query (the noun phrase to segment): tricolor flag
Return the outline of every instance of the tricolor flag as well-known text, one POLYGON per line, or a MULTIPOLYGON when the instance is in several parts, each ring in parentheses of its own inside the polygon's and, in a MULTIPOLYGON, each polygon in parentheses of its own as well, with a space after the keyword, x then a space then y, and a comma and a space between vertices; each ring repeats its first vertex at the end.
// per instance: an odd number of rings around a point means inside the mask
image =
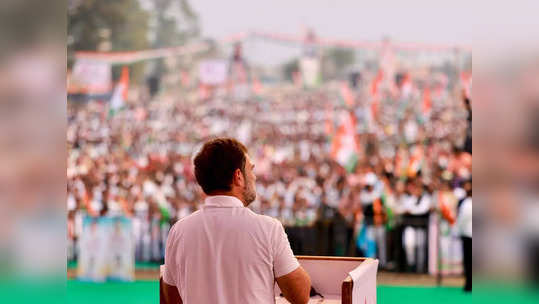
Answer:
POLYGON ((409 74, 405 74, 404 78, 401 85, 401 97, 404 98, 408 98, 411 94, 413 90, 413 85, 412 80, 409 74))
POLYGON ((378 117, 380 102, 379 98, 374 98, 371 102, 370 108, 372 117, 373 119, 377 119, 378 117))
POLYGON ((355 135, 355 120, 351 112, 346 111, 342 111, 339 116, 339 125, 336 133, 332 139, 331 152, 331 157, 349 172, 352 172, 355 168, 358 161, 358 144, 355 135))
POLYGON ((252 88, 253 92, 257 95, 260 95, 262 92, 262 85, 257 76, 255 75, 253 75, 253 81, 252 88))
POLYGON ((461 84, 462 85, 465 96, 470 99, 471 98, 472 82, 472 76, 471 72, 462 72, 460 76, 461 84))
POLYGON ((373 81, 371 85, 371 96, 374 97, 378 96, 378 91, 381 83, 383 79, 383 72, 384 71, 380 70, 377 75, 373 81))
POLYGON ((380 69, 377 75, 373 81, 371 85, 370 91, 371 95, 371 103, 370 105, 371 115, 373 118, 377 118, 379 109, 380 99, 379 89, 382 81, 383 81, 384 77, 383 71, 381 70, 380 69))
POLYGON ((407 175, 412 178, 416 177, 417 174, 421 168, 423 164, 424 156, 423 148, 421 146, 417 146, 412 149, 408 166, 408 170, 407 175))
POLYGON ((430 111, 432 107, 432 103, 430 89, 427 87, 426 86, 423 92, 422 111, 425 116, 427 116, 430 111))
POLYGON ((127 66, 123 66, 120 79, 114 90, 110 103, 110 107, 109 116, 111 116, 118 112, 122 108, 123 108, 126 100, 127 100, 129 80, 129 71, 127 66))
POLYGON ((201 83, 200 85, 199 83, 198 94, 200 99, 204 100, 209 98, 210 96, 210 88, 206 85, 201 83))
POLYGON ((190 77, 189 72, 185 71, 181 71, 180 76, 180 81, 183 88, 188 87, 191 81, 190 77))
POLYGON ((346 82, 342 82, 341 85, 340 90, 342 97, 348 107, 349 105, 350 107, 354 105, 354 100, 355 98, 353 93, 346 82))

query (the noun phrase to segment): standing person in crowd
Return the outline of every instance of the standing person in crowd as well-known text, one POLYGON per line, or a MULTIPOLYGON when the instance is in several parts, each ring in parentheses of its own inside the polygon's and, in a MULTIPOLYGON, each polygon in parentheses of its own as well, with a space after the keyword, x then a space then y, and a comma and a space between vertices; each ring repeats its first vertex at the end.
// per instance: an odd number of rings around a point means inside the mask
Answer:
POLYGON ((431 196, 417 180, 412 179, 407 181, 407 194, 404 198, 401 204, 404 212, 403 223, 405 227, 403 233, 403 239, 406 255, 407 264, 409 268, 415 267, 415 272, 426 272, 427 246, 427 231, 431 206, 431 196))
POLYGON ((331 246, 330 255, 340 256, 344 256, 347 251, 348 242, 347 241, 347 224, 346 220, 341 213, 338 212, 338 206, 340 203, 342 198, 346 196, 349 190, 346 186, 346 179, 340 174, 334 174, 326 184, 327 192, 326 201, 330 207, 333 215, 330 228, 332 232, 330 239, 331 246))
POLYGON ((380 261, 380 267, 385 267, 387 261, 386 244, 386 235, 385 226, 386 214, 381 200, 383 185, 378 179, 375 173, 369 171, 364 177, 364 186, 360 193, 361 208, 363 213, 367 239, 369 245, 373 240, 372 244, 375 244, 375 250, 366 250, 369 252, 373 252, 377 255, 371 256, 368 252, 367 256, 373 257, 378 257, 380 261))
POLYGON ((471 180, 464 183, 464 189, 466 192, 466 196, 459 204, 457 219, 457 226, 462 242, 463 264, 465 279, 464 291, 468 292, 472 292, 472 183, 471 180))
POLYGON ((394 269, 402 272, 406 270, 406 256, 404 250, 403 234, 404 228, 403 221, 404 209, 403 205, 405 196, 407 196, 405 182, 401 180, 396 180, 394 183, 394 199, 393 206, 392 210, 394 215, 394 229, 390 233, 392 241, 389 246, 391 248, 387 251, 392 255, 391 259, 394 263, 394 269))
POLYGON ((465 94, 463 94, 463 99, 465 107, 467 114, 467 120, 466 135, 464 147, 464 150, 469 153, 472 154, 472 112, 471 99, 465 94))

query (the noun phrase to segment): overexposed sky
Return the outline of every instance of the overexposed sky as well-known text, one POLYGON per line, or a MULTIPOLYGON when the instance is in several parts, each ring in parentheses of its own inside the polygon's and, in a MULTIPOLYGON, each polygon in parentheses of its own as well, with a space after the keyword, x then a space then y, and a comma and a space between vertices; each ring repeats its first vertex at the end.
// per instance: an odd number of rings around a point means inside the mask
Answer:
POLYGON ((378 40, 386 34, 394 40, 406 42, 431 42, 455 44, 472 44, 473 35, 469 26, 476 12, 471 10, 468 0, 437 1, 419 0, 393 1, 381 1, 297 0, 229 0, 225 1, 205 0, 191 0, 190 4, 199 15, 202 27, 203 35, 215 38, 221 38, 234 33, 254 29, 292 34, 301 33, 302 27, 307 26, 314 28, 318 35, 329 38, 361 40, 378 40))
MULTIPOLYGON (((318 36, 326 38, 377 41, 388 35, 393 41, 404 42, 454 44, 471 46, 491 44, 497 47, 512 47, 515 43, 526 44, 539 40, 539 19, 537 15, 539 8, 539 2, 535 0, 494 1, 478 0, 354 0, 194 0, 188 0, 192 7, 198 13, 203 36, 219 39, 242 31, 257 30, 289 34, 301 34, 304 27, 312 27, 318 36)), ((258 52, 265 52, 268 58, 275 57, 262 47, 258 52)))

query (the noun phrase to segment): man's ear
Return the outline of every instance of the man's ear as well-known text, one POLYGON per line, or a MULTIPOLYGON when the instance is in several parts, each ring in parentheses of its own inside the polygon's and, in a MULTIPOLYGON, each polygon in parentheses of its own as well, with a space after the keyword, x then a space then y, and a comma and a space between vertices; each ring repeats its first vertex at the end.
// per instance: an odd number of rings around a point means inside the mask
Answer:
POLYGON ((233 184, 239 187, 243 187, 245 182, 243 175, 240 169, 236 169, 234 173, 233 184))

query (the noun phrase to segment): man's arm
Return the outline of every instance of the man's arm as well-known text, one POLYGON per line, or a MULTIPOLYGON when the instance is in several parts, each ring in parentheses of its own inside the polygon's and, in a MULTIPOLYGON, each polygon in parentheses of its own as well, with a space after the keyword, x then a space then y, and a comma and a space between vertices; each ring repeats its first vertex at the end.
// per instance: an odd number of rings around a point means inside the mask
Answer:
POLYGON ((281 290, 284 296, 290 303, 295 304, 304 304, 308 302, 310 293, 311 285, 311 281, 309 276, 305 270, 300 266, 295 270, 288 274, 280 277, 276 279, 277 283, 281 290))
POLYGON ((166 284, 162 279, 161 282, 161 294, 162 298, 160 301, 161 304, 183 304, 182 300, 176 287, 176 286, 166 284))
POLYGON ((160 279, 160 304, 182 304, 183 302, 181 298, 177 287, 176 286, 176 277, 174 271, 178 269, 175 262, 175 256, 178 251, 177 247, 180 242, 178 239, 176 232, 176 229, 179 223, 178 222, 170 229, 166 244, 165 253, 165 265, 160 266, 160 275, 162 276, 160 279), (167 284, 167 282, 171 284, 167 284))

